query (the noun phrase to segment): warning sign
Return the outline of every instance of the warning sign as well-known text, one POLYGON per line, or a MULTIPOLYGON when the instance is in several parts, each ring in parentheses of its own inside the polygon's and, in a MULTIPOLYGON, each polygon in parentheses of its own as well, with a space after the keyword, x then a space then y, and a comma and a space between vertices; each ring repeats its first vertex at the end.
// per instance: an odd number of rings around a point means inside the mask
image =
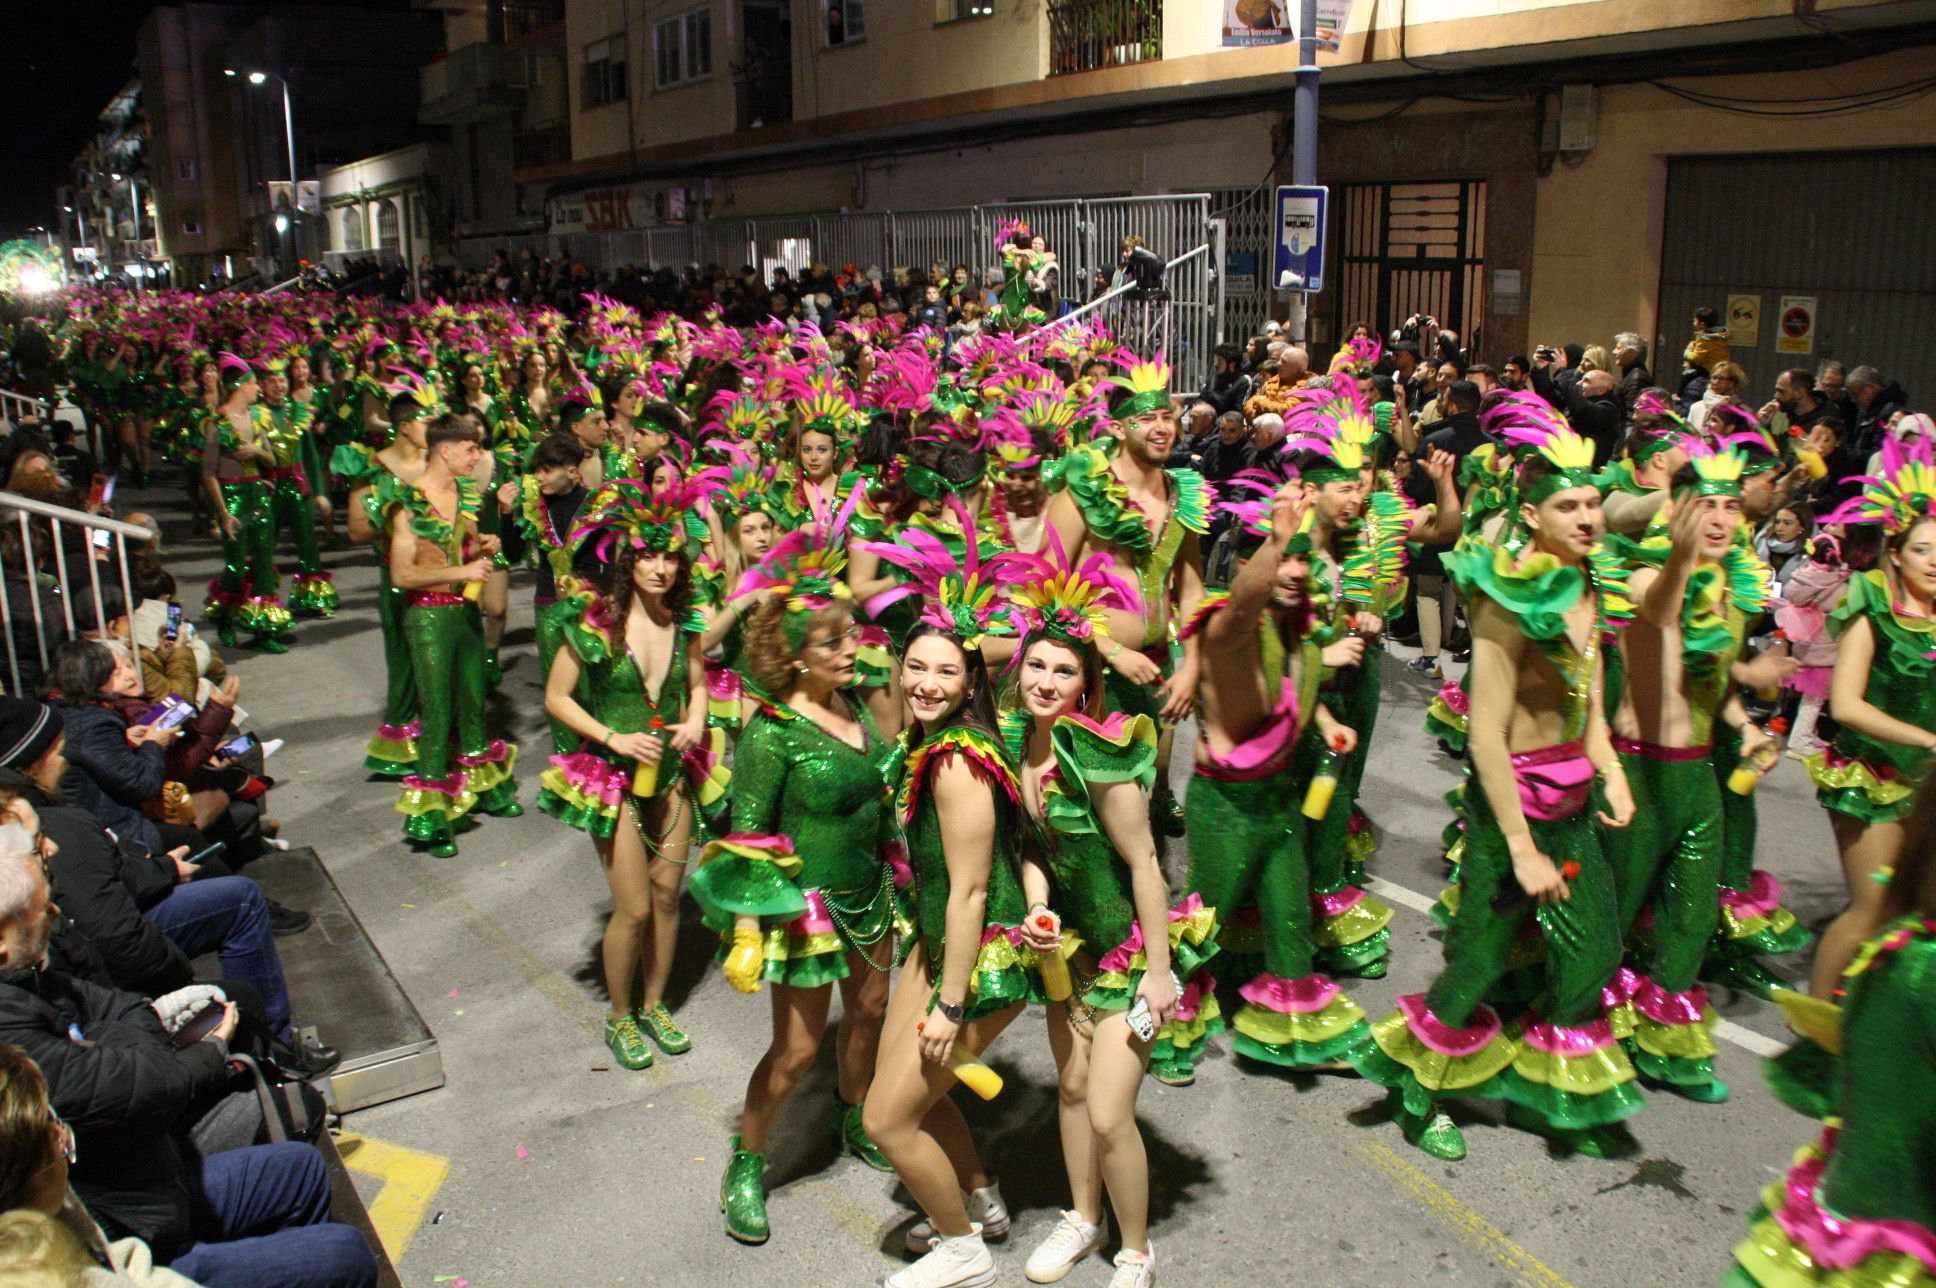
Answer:
POLYGON ((1725 324, 1729 333, 1730 344, 1746 349, 1757 348, 1759 343, 1759 331, 1762 307, 1762 297, 1758 294, 1730 294, 1727 298, 1727 312, 1725 324))
POLYGON ((1812 354, 1816 324, 1817 302, 1815 297, 1782 296, 1780 302, 1780 313, 1775 348, 1778 353, 1805 355, 1812 354))

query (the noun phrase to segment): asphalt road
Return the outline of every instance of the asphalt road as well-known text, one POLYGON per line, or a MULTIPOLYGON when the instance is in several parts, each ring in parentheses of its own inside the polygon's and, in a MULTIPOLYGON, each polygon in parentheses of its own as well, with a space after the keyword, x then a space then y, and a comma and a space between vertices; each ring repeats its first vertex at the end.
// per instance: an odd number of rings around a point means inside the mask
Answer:
MULTIPOLYGON (((465 834, 458 858, 435 860, 403 846, 393 788, 360 774, 361 746, 376 721, 383 680, 373 608, 374 558, 368 550, 330 553, 345 607, 333 621, 303 623, 287 656, 238 655, 244 704, 265 736, 285 737, 272 806, 293 841, 314 846, 441 1041, 447 1087, 350 1116, 350 1131, 449 1161, 445 1179, 366 1183, 408 1245, 399 1267, 410 1285, 786 1284, 793 1288, 869 1284, 899 1263, 892 1252, 911 1213, 893 1179, 835 1155, 824 1123, 832 1094, 831 1037, 770 1150, 772 1242, 745 1249, 723 1235, 715 1196, 745 1079, 768 1036, 768 999, 736 995, 719 977, 690 901, 671 1001, 695 1048, 639 1073, 616 1068, 599 1038, 605 1008, 596 960, 608 898, 589 842, 530 808, 543 759, 528 580, 515 579, 505 683, 491 704, 495 727, 524 746, 517 774, 528 815, 465 834)), ((1617 1161, 1555 1156, 1541 1139, 1508 1129, 1492 1103, 1454 1111, 1468 1129, 1469 1159, 1446 1165, 1408 1147, 1384 1115, 1382 1090, 1346 1076, 1295 1077, 1244 1065, 1220 1048, 1187 1090, 1146 1082, 1139 1109, 1151 1160, 1154 1240, 1163 1284, 1414 1284, 1680 1288, 1719 1280, 1758 1192, 1812 1132, 1766 1093, 1756 1067, 1784 1030, 1771 1005, 1720 990, 1722 1075, 1735 1095, 1716 1107, 1657 1093, 1632 1125, 1638 1152, 1617 1161)), ((1420 730, 1431 687, 1403 670, 1401 648, 1384 660, 1387 695, 1362 800, 1382 835, 1373 889, 1396 908, 1391 974, 1350 988, 1373 1018, 1429 983, 1441 959, 1425 909, 1443 879, 1437 840, 1454 771, 1420 730)), ((991 1052, 1009 1087, 993 1104, 963 1097, 983 1151, 1015 1211, 1015 1230, 996 1258, 1005 1283, 1022 1283, 1021 1262, 1066 1200, 1053 1114, 1053 1068, 1040 1016, 1024 1016, 991 1052)), ((1797 915, 1814 924, 1833 914, 1839 886, 1828 828, 1793 761, 1762 785, 1762 864, 1782 877, 1797 915)), ((169 560, 192 604, 217 561, 212 542, 190 540, 171 510, 169 560)), ((1078 1267, 1066 1283, 1100 1286, 1109 1270, 1100 1258, 1078 1267)))

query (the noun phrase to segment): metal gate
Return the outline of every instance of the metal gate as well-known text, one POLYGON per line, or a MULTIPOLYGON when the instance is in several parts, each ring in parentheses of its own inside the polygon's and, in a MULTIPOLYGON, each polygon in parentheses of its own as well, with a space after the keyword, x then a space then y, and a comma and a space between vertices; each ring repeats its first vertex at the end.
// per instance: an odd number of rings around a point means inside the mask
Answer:
POLYGON ((1345 185, 1339 191, 1334 221, 1337 250, 1338 335, 1361 321, 1388 335, 1414 313, 1429 314, 1458 333, 1469 354, 1483 353, 1486 186, 1482 180, 1427 183, 1378 183, 1345 185))
POLYGON ((1824 358, 1876 367, 1925 403, 1936 382, 1936 240, 1931 239, 1927 207, 1899 194, 1927 192, 1936 181, 1936 149, 1674 159, 1669 164, 1657 330, 1651 364, 1658 380, 1673 380, 1696 306, 1710 305, 1726 317, 1731 296, 1751 296, 1758 302, 1759 332, 1753 343, 1731 340, 1731 358, 1748 372, 1752 406, 1771 396, 1774 379, 1787 368, 1815 369, 1824 358), (1814 334, 1804 353, 1776 349, 1784 296, 1798 296, 1814 300, 1814 334))
POLYGON ((1251 189, 1214 191, 1211 195, 1214 216, 1222 220, 1226 228, 1226 247, 1221 266, 1223 291, 1223 338, 1239 342, 1260 333, 1264 322, 1270 317, 1272 302, 1271 276, 1274 254, 1274 190, 1266 184, 1251 189))

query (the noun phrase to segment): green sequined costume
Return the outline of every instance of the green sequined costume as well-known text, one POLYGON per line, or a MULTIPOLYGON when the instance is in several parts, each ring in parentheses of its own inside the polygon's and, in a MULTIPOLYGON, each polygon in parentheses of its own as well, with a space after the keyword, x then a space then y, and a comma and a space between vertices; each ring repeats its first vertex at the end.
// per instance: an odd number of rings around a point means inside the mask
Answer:
MULTIPOLYGON (((1638 1112, 1645 1102, 1632 1085, 1636 1073, 1603 1011, 1603 988, 1620 964, 1621 950, 1613 877, 1598 843, 1590 800, 1553 819, 1527 818, 1539 850, 1571 874, 1567 901, 1530 907, 1514 876, 1510 853, 1485 791, 1469 769, 1460 895, 1444 942, 1445 967, 1427 994, 1401 996, 1396 1010, 1372 1026, 1374 1044, 1357 1062, 1361 1075, 1400 1092, 1407 1113, 1426 1116, 1438 1094, 1468 1094, 1504 1097, 1564 1132, 1608 1126, 1638 1112), (1488 1004, 1523 955, 1520 941, 1530 934, 1544 943, 1544 987, 1535 1010, 1507 1024, 1488 1004)), ((1515 616, 1521 631, 1568 683, 1563 742, 1554 748, 1514 755, 1516 774, 1551 752, 1580 752, 1577 742, 1587 728, 1599 630, 1617 597, 1618 566, 1596 557, 1589 576, 1542 553, 1524 559, 1481 542, 1456 551, 1444 560, 1476 618, 1489 602, 1515 616), (1600 601, 1593 647, 1577 653, 1566 631, 1565 613, 1588 592, 1600 601)))
MULTIPOLYGON (((1266 681, 1279 695, 1272 713, 1248 741, 1224 756, 1203 752, 1184 801, 1191 857, 1185 889, 1224 915, 1214 973, 1235 984, 1244 1001, 1233 1020, 1235 1050, 1246 1057, 1290 1068, 1322 1067, 1348 1058, 1370 1039, 1363 1011, 1314 965, 1317 954, 1299 795, 1293 790, 1291 762, 1304 718, 1315 710, 1320 646, 1304 640, 1297 682, 1287 676, 1287 651, 1274 622, 1267 617, 1259 626, 1259 653, 1266 681)), ((1223 1027, 1215 994, 1191 980, 1177 1020, 1163 1027, 1157 1054, 1178 1073, 1193 1063, 1208 1036, 1223 1027)), ((1211 592, 1184 631, 1193 635, 1228 602, 1224 592, 1211 592)))
POLYGON ((944 848, 944 829, 930 785, 941 766, 958 759, 971 767, 978 781, 987 787, 996 815, 990 869, 985 892, 984 928, 965 1003, 966 1023, 1020 1003, 1045 1001, 1032 949, 1023 942, 1020 930, 1026 911, 1016 850, 1019 791, 1013 766, 996 740, 971 727, 956 725, 924 738, 908 755, 896 801, 906 833, 907 858, 912 875, 911 904, 915 932, 923 946, 933 986, 938 993, 945 961, 947 912, 951 889, 944 848))
MULTIPOLYGON (((482 620, 476 604, 459 594, 436 588, 404 591, 402 630, 421 709, 416 770, 404 777, 397 809, 406 816, 405 833, 408 839, 434 847, 454 847, 455 825, 469 813, 515 815, 519 811, 513 777, 517 747, 489 737, 485 722, 486 672, 482 620)), ((408 522, 418 542, 437 546, 450 566, 462 563, 481 502, 474 481, 463 477, 453 479, 459 511, 455 522, 444 520, 417 485, 384 492, 385 529, 392 531, 396 522, 408 522)))
POLYGON ((360 504, 376 533, 379 575, 377 608, 386 678, 386 690, 383 719, 365 747, 364 773, 383 778, 400 778, 410 773, 417 761, 420 730, 418 692, 403 629, 404 592, 390 580, 386 515, 397 502, 404 485, 385 467, 369 447, 355 443, 339 446, 330 458, 329 471, 353 490, 366 489, 360 504))
MULTIPOLYGON (((1075 714, 1059 717, 1049 731, 1055 764, 1040 784, 1052 891, 1051 904, 1060 915, 1065 933, 1085 945, 1096 969, 1080 999, 1095 1010, 1127 1010, 1147 967, 1143 930, 1135 908, 1130 871, 1105 832, 1091 802, 1090 786, 1130 781, 1147 790, 1156 775, 1157 732, 1149 717, 1116 712, 1097 721, 1075 714)), ((1183 981, 1216 954, 1216 910, 1188 895, 1169 910, 1168 925, 1172 972, 1183 981)), ((1023 758, 1030 722, 1025 712, 1008 711, 1002 717, 1002 736, 1013 759, 1023 758)))
MULTIPOLYGON (((687 785, 686 801, 696 800, 702 816, 724 804, 729 777, 720 761, 725 745, 721 734, 686 754, 677 766, 663 761, 650 792, 635 792, 636 761, 573 733, 573 750, 553 756, 540 778, 539 809, 569 826, 601 839, 613 836, 625 800, 662 799, 687 785)), ((680 620, 656 702, 647 691, 638 664, 623 640, 623 623, 612 621, 609 601, 594 595, 566 601, 581 608, 580 616, 563 626, 564 647, 570 647, 582 671, 573 696, 601 723, 616 733, 659 731, 683 721, 689 689, 688 646, 705 627, 697 613, 689 612, 680 620)))
POLYGON ((321 567, 316 530, 316 512, 313 488, 323 473, 311 427, 312 407, 287 400, 278 405, 258 404, 268 412, 263 442, 274 452, 277 464, 269 471, 273 484, 272 511, 276 529, 293 537, 298 554, 289 597, 290 607, 297 614, 333 617, 339 602, 332 575, 321 567))
MULTIPOLYGON (((1885 574, 1873 570, 1851 576, 1846 597, 1829 616, 1829 627, 1838 637, 1857 617, 1866 617, 1875 638, 1874 654, 1863 695, 1865 701, 1887 714, 1926 731, 1936 730, 1936 623, 1894 613, 1885 574)), ((1805 761, 1823 807, 1868 823, 1901 821, 1910 814, 1916 790, 1931 770, 1932 754, 1923 748, 1874 739, 1843 724, 1827 751, 1815 753, 1805 761)))
MULTIPOLYGON (((274 561, 275 534, 272 481, 261 474, 222 476, 218 480, 225 507, 238 525, 233 536, 223 527, 223 569, 210 586, 204 614, 232 644, 235 630, 248 632, 274 649, 293 627, 292 616, 278 593, 280 584, 274 561)), ((227 416, 218 412, 207 422, 216 449, 228 454, 238 451, 245 445, 227 416)), ((257 441, 265 439, 270 422, 267 409, 256 405, 249 409, 257 441)))
POLYGON ((1744 795, 1724 789, 1727 780, 1739 763, 1742 743, 1739 731, 1722 725, 1715 729, 1714 749, 1709 762, 1718 783, 1724 788, 1720 793, 1723 855, 1718 886, 1718 921, 1708 952, 1710 962, 1726 963, 1752 957, 1800 951, 1812 937, 1781 902, 1782 884, 1772 873, 1753 867, 1758 835, 1758 816, 1755 793, 1744 795))
POLYGON ((1936 918, 1912 916, 1890 925, 1857 956, 1842 1020, 1843 1061, 1839 1091, 1840 1123, 1832 1119, 1820 1143, 1800 1151, 1787 1177, 1768 1185, 1751 1219, 1750 1235, 1735 1247, 1736 1266, 1725 1282, 1729 1288, 1930 1288, 1936 1283, 1936 918))
MULTIPOLYGON (((572 567, 575 547, 570 540, 571 532, 554 521, 535 475, 518 476, 518 496, 512 508, 512 521, 525 540, 532 562, 543 561, 534 602, 534 628, 541 689, 570 625, 582 616, 586 605, 580 593, 582 586, 572 567), (545 573, 549 574, 550 594, 545 594, 545 573)), ((579 737, 556 718, 548 718, 555 755, 568 755, 578 747, 579 737)), ((585 513, 589 494, 573 510, 573 515, 585 513)))
POLYGON ((894 964, 894 931, 906 920, 896 895, 895 864, 906 864, 889 788, 899 757, 897 744, 881 737, 863 703, 849 699, 850 715, 862 732, 862 747, 854 748, 779 702, 763 702, 736 744, 730 835, 705 847, 689 885, 707 926, 729 938, 737 915, 758 916, 763 930, 764 979, 800 989, 824 986, 849 975, 848 953, 858 951, 883 973, 894 964))

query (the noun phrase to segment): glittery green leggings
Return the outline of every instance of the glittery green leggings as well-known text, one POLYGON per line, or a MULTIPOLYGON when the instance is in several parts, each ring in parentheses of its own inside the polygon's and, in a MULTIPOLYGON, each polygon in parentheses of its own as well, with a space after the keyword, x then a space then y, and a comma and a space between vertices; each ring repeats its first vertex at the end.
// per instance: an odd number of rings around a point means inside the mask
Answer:
POLYGON ((1288 815, 1294 806, 1287 773, 1252 782, 1223 781, 1198 774, 1191 779, 1184 804, 1191 853, 1186 889, 1217 911, 1219 923, 1228 925, 1237 909, 1252 907, 1259 909, 1266 971, 1286 979, 1300 979, 1312 973, 1315 948, 1311 934, 1311 903, 1301 830, 1288 815))
POLYGON ((403 629, 418 693, 422 731, 418 741, 417 776, 430 780, 443 780, 451 774, 457 754, 477 756, 489 748, 484 706, 486 692, 481 617, 473 604, 464 603, 448 605, 411 605, 404 608, 403 629))
POLYGON ((1722 861, 1721 790, 1708 757, 1684 761, 1659 760, 1624 751, 1619 754, 1638 809, 1628 828, 1603 830, 1602 843, 1615 878, 1621 932, 1628 930, 1643 907, 1652 907, 1654 944, 1647 972, 1659 987, 1674 993, 1692 989, 1718 919, 1717 885, 1722 861))

